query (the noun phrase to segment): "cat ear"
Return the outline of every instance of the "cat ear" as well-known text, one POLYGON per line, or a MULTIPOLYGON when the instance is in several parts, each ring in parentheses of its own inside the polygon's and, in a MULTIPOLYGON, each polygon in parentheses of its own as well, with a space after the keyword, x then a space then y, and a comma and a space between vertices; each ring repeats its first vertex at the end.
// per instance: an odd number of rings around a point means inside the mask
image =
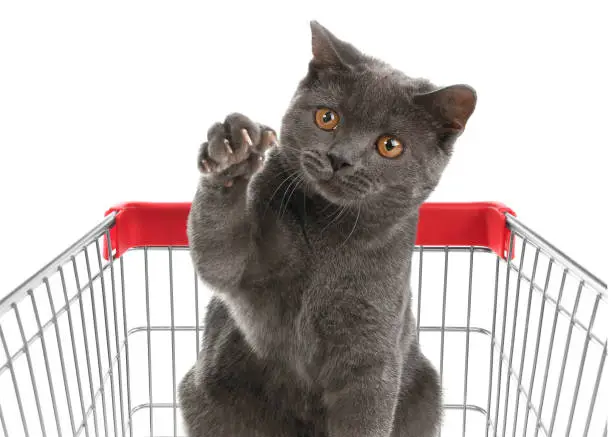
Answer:
POLYGON ((312 64, 317 67, 324 68, 347 68, 360 62, 362 55, 354 46, 341 40, 336 37, 328 30, 316 21, 310 21, 312 36, 312 51, 313 55, 312 64))
POLYGON ((475 90, 469 86, 465 85, 454 85, 431 92, 423 94, 419 94, 414 97, 414 103, 421 106, 429 112, 440 124, 441 130, 445 133, 451 133, 459 134, 463 131, 468 120, 475 108, 477 98, 475 90))

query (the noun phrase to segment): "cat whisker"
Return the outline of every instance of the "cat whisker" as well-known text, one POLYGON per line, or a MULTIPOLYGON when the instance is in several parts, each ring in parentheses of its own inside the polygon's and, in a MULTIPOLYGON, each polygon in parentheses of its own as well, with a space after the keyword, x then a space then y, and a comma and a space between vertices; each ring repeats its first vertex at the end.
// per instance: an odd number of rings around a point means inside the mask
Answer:
POLYGON ((300 154, 304 152, 304 150, 302 149, 295 148, 287 145, 276 142, 275 145, 282 149, 285 149, 293 151, 300 154))
POLYGON ((330 222, 321 229, 321 234, 332 224, 338 220, 344 213, 347 209, 347 207, 345 206, 339 206, 336 212, 340 211, 339 212, 330 222))
MULTIPOLYGON (((342 206, 338 206, 336 209, 325 217, 325 220, 329 219, 337 213, 338 213, 338 211, 342 209, 342 206)), ((329 203, 329 205, 334 205, 331 203, 329 203)), ((328 208, 327 206, 326 209, 328 208)))
POLYGON ((330 202, 328 202, 326 206, 319 212, 322 213, 326 211, 332 206, 334 205, 330 202))
POLYGON ((359 219, 361 207, 361 203, 359 203, 358 210, 355 222, 352 228, 347 237, 343 242, 338 248, 340 248, 346 244, 354 232, 355 230, 359 219))
POLYGON ((302 181, 301 175, 296 178, 296 182, 286 202, 282 212, 281 217, 283 217, 288 205, 289 205, 291 198, 298 187, 302 181))
MULTIPOLYGON (((266 212, 276 194, 279 190, 289 179, 293 177, 300 172, 299 171, 299 170, 293 172, 282 181, 271 195, 267 205, 266 212)), ((282 171, 279 175, 283 173, 286 173, 282 171)), ((265 210, 264 213, 265 215, 265 210)))
POLYGON ((288 146, 284 144, 277 143, 278 146, 285 149, 292 150, 298 152, 303 152, 303 150, 289 146, 288 146))
POLYGON ((299 180, 300 176, 296 175, 290 182, 287 186, 284 192, 283 196, 281 200, 279 213, 278 218, 280 219, 282 216, 284 212, 285 199, 289 191, 292 187, 295 182, 299 180))
MULTIPOLYGON (((274 179, 282 175, 286 175, 288 172, 288 170, 283 169, 279 171, 274 173, 273 177, 274 179)), ((298 171, 295 171, 291 173, 294 174, 298 171)))

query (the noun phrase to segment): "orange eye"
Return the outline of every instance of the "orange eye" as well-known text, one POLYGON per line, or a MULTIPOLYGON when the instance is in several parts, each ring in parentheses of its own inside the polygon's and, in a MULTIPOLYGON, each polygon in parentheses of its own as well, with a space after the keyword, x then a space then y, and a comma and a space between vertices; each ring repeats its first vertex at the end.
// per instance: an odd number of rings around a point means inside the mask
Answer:
POLYGON ((386 158, 396 158, 402 153, 403 149, 403 144, 396 138, 392 136, 388 135, 383 135, 377 139, 376 144, 377 150, 380 155, 386 158))
POLYGON ((315 122, 318 127, 323 130, 327 131, 331 131, 335 129, 339 123, 340 119, 339 115, 331 109, 327 108, 319 108, 315 113, 315 122))

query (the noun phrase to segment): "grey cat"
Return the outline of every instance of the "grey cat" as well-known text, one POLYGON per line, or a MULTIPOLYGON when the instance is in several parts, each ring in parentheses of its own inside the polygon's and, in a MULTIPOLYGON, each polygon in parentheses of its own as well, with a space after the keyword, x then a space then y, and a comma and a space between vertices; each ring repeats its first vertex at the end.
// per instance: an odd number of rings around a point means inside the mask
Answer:
POLYGON ((441 417, 441 398, 438 374, 421 352, 415 337, 415 322, 411 311, 410 270, 419 208, 437 184, 451 154, 453 145, 474 109, 477 98, 473 89, 462 84, 439 89, 426 80, 410 78, 335 37, 317 22, 311 22, 313 57, 283 119, 278 145, 275 131, 236 113, 209 128, 208 141, 201 146, 197 164, 202 174, 189 217, 188 232, 193 263, 200 278, 216 291, 207 311, 205 334, 199 359, 180 383, 179 392, 183 418, 190 437, 223 436, 431 437, 438 433, 441 417))

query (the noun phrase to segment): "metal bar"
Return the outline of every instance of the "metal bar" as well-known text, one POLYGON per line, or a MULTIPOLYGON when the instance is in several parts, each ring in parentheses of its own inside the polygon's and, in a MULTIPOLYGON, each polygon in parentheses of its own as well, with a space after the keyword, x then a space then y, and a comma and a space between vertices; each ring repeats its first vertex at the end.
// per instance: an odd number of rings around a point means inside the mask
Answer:
POLYGON ((131 389, 129 360, 129 350, 127 328, 127 315, 125 293, 125 287, 124 268, 123 259, 121 256, 119 260, 120 266, 121 292, 122 300, 123 326, 123 330, 125 346, 126 381, 127 396, 128 420, 130 424, 129 429, 130 437, 133 437, 133 428, 131 418, 131 389))
POLYGON ((196 348, 195 353, 196 360, 199 355, 200 345, 200 330, 199 326, 201 322, 199 312, 199 295, 198 278, 197 274, 194 269, 194 284, 195 306, 195 320, 196 342, 196 348))
MULTIPOLYGON (((145 326, 138 326, 128 331, 127 340, 133 334, 141 332, 171 332, 172 326, 153 326, 149 329, 145 326)), ((495 338, 490 331, 482 328, 470 327, 471 334, 480 334, 491 337, 494 341, 495 338)), ((446 326, 444 332, 465 333, 467 328, 464 326, 446 326)), ((425 332, 441 332, 441 327, 433 326, 422 326, 421 330, 425 332)), ((195 331, 195 326, 179 326, 175 325, 174 331, 195 331)), ((509 357, 502 352, 501 357, 502 362, 506 364, 509 362, 509 357)), ((547 433, 546 428, 538 417, 538 428, 542 429, 544 433, 547 433)), ((511 368, 510 373, 512 378, 518 382, 518 374, 511 368)), ((527 391, 521 384, 520 389, 520 394, 527 397, 527 391)), ((533 404, 529 403, 527 408, 537 414, 537 410, 533 404)), ((495 341, 494 347, 499 349, 500 344, 495 341)), ((462 404, 457 404, 457 409, 462 409, 462 404)), ((129 339, 124 342, 125 348, 129 343, 129 339)), ((486 413, 488 409, 477 407, 486 413)), ((138 408, 130 410, 133 412, 138 408)), ((491 424, 490 419, 487 423, 491 424)))
POLYGON ((607 355, 607 342, 601 355, 600 363, 596 379, 594 386, 594 391, 592 395, 586 421, 585 426, 583 437, 588 437, 588 434, 592 417, 595 401, 598 395, 598 391, 600 386, 600 382, 604 367, 605 360, 607 355))
MULTIPOLYGON (((537 427, 542 430, 547 436, 549 432, 543 423, 540 417, 538 412, 532 402, 527 402, 528 409, 534 412, 536 416, 537 422, 537 427)), ((527 398, 527 391, 524 386, 520 384, 520 380, 518 378, 518 374, 510 367, 508 367, 511 378, 514 378, 519 386, 519 393, 527 398)), ((507 364, 509 363, 509 359, 508 355, 501 353, 501 359, 503 363, 507 364)), ((500 347, 499 346, 496 342, 496 346, 500 347)))
MULTIPOLYGON (((414 245, 415 250, 422 247, 424 252, 443 252, 447 250, 451 253, 460 253, 465 252, 469 253, 471 251, 483 253, 493 253, 493 250, 487 247, 477 246, 428 246, 414 245)), ((143 250, 146 249, 150 251, 167 251, 168 246, 135 246, 127 251, 143 250)), ((171 246, 174 251, 189 251, 189 246, 171 246)))
MULTIPOLYGON (((100 387, 94 394, 94 400, 92 405, 96 403, 103 393, 104 387, 109 379, 112 375, 112 369, 108 369, 103 375, 100 383, 100 387)), ((86 411, 86 417, 76 430, 73 437, 77 437, 83 432, 85 425, 86 421, 93 412, 93 406, 90 406, 86 411)), ((118 363, 120 356, 120 352, 114 355, 113 363, 118 363)), ((121 351, 123 348, 127 348, 127 340, 122 342, 121 351)))
MULTIPOLYGON (((86 362, 90 394, 92 400, 92 404, 95 414, 95 403, 93 402, 94 396, 94 392, 90 358, 88 340, 83 301, 81 292, 78 293, 78 299, 82 325, 86 362)), ((73 266, 77 290, 81 289, 80 281, 75 257, 73 255, 71 259, 73 266)), ((97 437, 99 436, 99 430, 97 422, 94 414, 94 432, 97 437)), ((91 298, 94 299, 93 293, 91 293, 91 298)))
MULTIPOLYGON (((150 409, 148 410, 157 409, 170 409, 175 407, 172 403, 156 403, 152 404, 146 403, 136 405, 131 412, 131 416, 141 410, 150 409)), ((466 409, 482 415, 486 415, 486 410, 477 405, 469 404, 466 407, 466 409)), ((460 410, 464 409, 463 404, 444 404, 443 408, 447 410, 460 410)), ((491 425, 490 421, 488 425, 491 425)))
MULTIPOLYGON (((147 349, 148 371, 148 385, 149 403, 153 404, 152 395, 152 370, 151 347, 151 334, 150 311, 149 281, 148 264, 148 249, 145 247, 144 252, 145 286, 145 300, 146 314, 147 336, 147 349)), ((152 411, 150 411, 149 424, 150 435, 153 436, 153 416, 152 411)))
MULTIPOLYGON (((43 333, 40 336, 44 362, 51 399, 53 412, 57 430, 59 437, 62 434, 58 411, 52 376, 50 371, 48 353, 45 339, 43 333)), ((42 326, 40 320, 39 312, 33 292, 30 289, 29 294, 31 300, 38 330, 42 333, 42 326)))
POLYGON ((489 382, 488 387, 489 387, 487 399, 487 409, 485 437, 488 437, 489 433, 489 428, 488 423, 491 423, 490 418, 492 394, 493 388, 492 384, 493 380, 493 369, 494 365, 493 362, 495 343, 495 338, 497 314, 498 295, 499 287, 499 276, 500 258, 496 257, 496 263, 494 293, 493 313, 492 320, 491 340, 489 366, 489 382))
MULTIPOLYGON (((557 390, 554 403, 550 427, 551 435, 553 431, 556 419, 556 416, 560 395, 564 380, 564 376, 566 367, 568 354, 572 336, 573 330, 574 325, 570 323, 561 367, 561 372, 558 379, 557 390)), ((582 291, 584 286, 584 282, 581 282, 578 289, 576 297, 572 314, 572 318, 574 318, 578 307, 582 291)))
POLYGON ((58 347, 58 352, 63 379, 64 387, 72 433, 74 434, 76 430, 71 399, 69 391, 69 386, 68 382, 63 350, 59 328, 57 319, 57 315, 51 294, 51 290, 48 278, 44 278, 43 282, 45 285, 52 315, 52 319, 58 347))
MULTIPOLYGON (((148 331, 146 327, 138 327, 129 331, 128 335, 122 343, 121 348, 127 348, 129 343, 128 339, 130 333, 144 332, 148 331)), ((159 332, 164 331, 171 332, 173 326, 152 326, 150 332, 159 332)), ((484 415, 488 411, 481 407, 473 404, 467 404, 466 409, 477 411, 484 415)), ((466 332, 466 327, 458 326, 447 326, 445 331, 466 332)), ((130 409, 131 412, 130 417, 140 409, 147 408, 152 404, 147 403, 145 404, 140 404, 130 409)), ((174 408, 175 403, 153 403, 154 408, 174 408)), ((195 331, 195 326, 175 326, 175 331, 195 331)), ((464 404, 446 404, 443 408, 462 410, 464 404)), ((479 328, 470 328, 470 332, 475 333, 480 333, 490 335, 489 331, 479 328)), ((107 371, 104 377, 104 386, 111 373, 107 371)), ((436 331, 440 331, 441 327, 422 327, 436 331)), ((537 425, 546 433, 546 429, 541 422, 537 425)), ((527 393, 523 387, 520 392, 524 397, 527 393)), ((508 362, 508 358, 505 354, 502 358, 506 364, 508 362)), ((96 399, 100 397, 100 390, 98 390, 95 395, 96 399)), ((511 376, 517 380, 517 374, 513 372, 511 376)), ((118 353, 112 361, 116 362, 119 355, 118 353)), ((90 407, 88 414, 92 411, 90 407)), ((532 404, 530 407, 535 410, 532 404)), ((75 433, 78 437, 79 432, 75 433)))
POLYGON ((419 330, 421 322, 421 315, 422 293, 422 282, 423 260, 423 248, 424 247, 420 246, 419 251, 420 255, 419 257, 418 280, 417 308, 416 322, 417 328, 417 343, 421 342, 420 341, 420 332, 419 330))
POLYGON ((443 381, 444 361, 444 347, 446 316, 447 289, 448 277, 448 251, 445 251, 444 271, 443 282, 443 294, 442 307, 441 330, 440 364, 440 380, 443 381))
MULTIPOLYGON (((443 386, 444 383, 443 375, 444 371, 444 353, 446 312, 447 290, 448 262, 448 251, 449 250, 445 249, 443 286, 442 318, 441 323, 441 331, 440 354, 440 381, 443 386)), ((441 428, 438 433, 438 437, 442 436, 441 435, 441 428)))
MULTIPOLYGON (((517 322, 521 284, 521 278, 517 274, 517 279, 515 295, 514 310, 510 343, 509 362, 509 369, 512 369, 513 364, 517 322)), ((506 430, 508 415, 508 409, 510 401, 509 395, 510 393, 510 373, 508 373, 506 384, 506 397, 504 405, 504 414, 502 428, 502 435, 506 435, 506 430)), ((526 245, 526 241, 524 238, 523 241, 519 263, 519 271, 523 272, 526 245)))
MULTIPOLYGON (((53 323, 54 318, 63 315, 66 311, 68 307, 78 299, 78 294, 74 294, 76 295, 69 299, 68 304, 63 306, 59 309, 57 313, 53 312, 53 317, 46 322, 43 326, 42 332, 49 328, 53 323)), ((41 335, 38 331, 27 340, 27 346, 31 346, 41 335)), ((24 354, 25 350, 23 346, 14 353, 11 359, 15 360, 19 357, 24 354)), ((3 365, 0 369, 0 376, 8 369, 8 365, 3 365)), ((82 293, 86 288, 90 287, 91 282, 85 285, 78 293, 82 293)), ((48 278, 44 278, 42 283, 48 282, 48 278)), ((99 276, 99 272, 93 279, 94 281, 99 276)), ((105 270, 108 265, 109 264, 105 265, 105 270)))
MULTIPOLYGON (((538 410, 538 417, 541 413, 543 408, 544 401, 546 396, 546 391, 551 360, 555 336, 557 331, 556 329, 558 318, 559 313, 558 308, 559 303, 562 299, 563 291, 564 293, 565 282, 567 275, 567 269, 564 269, 561 281, 559 294, 557 300, 557 307, 554 313, 552 330, 551 331, 551 337, 548 350, 547 358, 545 366, 544 377, 542 388, 542 394, 539 405, 538 410)), ((537 437, 537 428, 534 436, 537 437)))
MULTIPOLYGON (((115 437, 118 435, 116 409, 115 388, 114 379, 112 376, 112 355, 110 338, 109 321, 106 294, 106 289, 104 275, 101 275, 100 280, 103 313, 104 315, 104 325, 106 337, 106 342, 108 366, 111 371, 110 385, 112 414, 113 422, 113 429, 115 437)), ((95 249, 98 262, 98 267, 101 272, 102 268, 102 253, 98 239, 95 242, 95 249)))
MULTIPOLYGON (((74 361, 76 375, 77 385, 82 415, 85 417, 85 408, 83 398, 83 393, 80 372, 76 347, 73 322, 72 321, 72 316, 70 307, 68 307, 66 312, 68 320, 69 329, 74 361)), ((63 268, 60 265, 59 272, 65 304, 68 305, 68 295, 63 268)), ((86 436, 89 437, 89 429, 87 426, 85 429, 86 436)))
POLYGON ((594 275, 557 248, 534 231, 526 226, 515 217, 507 213, 506 218, 507 226, 510 230, 518 233, 530 240, 541 248, 543 252, 553 258, 573 274, 586 283, 599 293, 604 294, 604 299, 606 299, 607 285, 594 275))
MULTIPOLYGON (((25 437, 29 437, 29 432, 24 412, 23 405, 20 394, 17 381, 12 362, 9 358, 8 363, 11 377, 19 411, 24 431, 25 437)), ((10 356, 2 327, 0 324, 0 337, 6 357, 11 357, 10 356)))
MULTIPOLYGON (((530 322, 532 301, 533 297, 533 283, 534 283, 537 270, 540 251, 538 247, 534 257, 534 262, 530 284, 528 298, 525 321, 526 319, 526 324, 523 339, 523 345, 521 353, 521 359, 519 367, 519 381, 522 381, 525 361, 525 356, 530 322)), ((517 387, 512 431, 511 435, 516 435, 516 428, 518 419, 519 403, 518 389, 517 387)), ((536 356, 537 354, 537 348, 536 350, 536 356)))
MULTIPOLYGON (((90 264, 89 253, 86 246, 84 252, 86 269, 88 280, 91 285, 91 309, 94 328, 93 330, 96 349, 96 360, 98 371, 98 375, 100 383, 102 399, 101 406, 102 404, 102 420, 105 436, 109 437, 108 424, 107 405, 103 382, 102 360, 102 356, 100 348, 100 343, 99 334, 100 330, 98 325, 95 294, 93 288, 93 282, 96 278, 92 277, 91 262, 90 264)), ((103 293, 100 297, 104 298, 103 293)))
MULTIPOLYGON (((570 432, 573 422, 573 416, 574 416, 577 399, 581 383, 586 357, 588 350, 589 343, 588 337, 585 337, 581 359, 579 367, 578 375, 576 379, 576 385, 573 397, 569 415, 569 420, 566 433, 566 437, 569 437, 570 432)), ((595 301, 589 324, 589 333, 592 328, 596 317, 596 316, 600 300, 600 296, 598 296, 595 301)))
MULTIPOLYGON (((151 404, 147 403, 143 403, 135 406, 133 409, 132 413, 135 413, 142 409, 159 408, 169 409, 173 408, 173 403, 157 403, 151 404)), ((469 404, 466 406, 468 410, 474 411, 484 415, 486 414, 486 410, 480 406, 472 404, 469 404)), ((443 409, 461 410, 464 408, 462 404, 444 404, 443 409)))
MULTIPOLYGON (((170 332, 173 328, 169 325, 158 325, 147 328, 146 325, 133 327, 127 333, 128 337, 135 333, 151 331, 152 332, 170 332)), ((467 328, 464 326, 446 325, 444 329, 445 333, 465 333, 467 328)), ((174 325, 174 332, 184 332, 191 331, 195 332, 197 326, 193 325, 174 325)), ((478 327, 470 327, 469 331, 473 334, 481 334, 490 337, 491 333, 489 330, 478 327)), ((442 326, 421 326, 420 331, 423 332, 442 332, 442 326)), ((203 329, 201 325, 199 329, 203 329)))
POLYGON ((81 249, 86 244, 94 238, 98 237, 107 229, 113 226, 115 222, 115 212, 107 216, 96 226, 79 239, 46 265, 7 295, 0 300, 0 318, 9 310, 12 303, 17 303, 23 299, 27 294, 28 290, 34 289, 42 283, 44 279, 57 271, 58 267, 65 263, 70 257, 81 249))
MULTIPOLYGON (((501 393, 502 371, 503 362, 501 359, 505 343, 505 339, 506 325, 507 321, 509 288, 510 278, 510 268, 511 262, 507 261, 506 278, 502 324, 500 355, 500 359, 498 369, 498 380, 496 402, 496 415, 494 423, 494 429, 496 434, 498 428, 500 407, 501 393)), ((513 232, 511 232, 508 256, 510 259, 514 252, 514 246, 515 236, 513 232)))
MULTIPOLYGON (((534 283, 534 290, 535 290, 545 295, 546 300, 558 309, 559 312, 565 317, 570 320, 570 322, 581 329, 586 332, 588 331, 588 327, 578 320, 571 317, 571 311, 567 310, 563 305, 557 302, 554 297, 544 293, 541 287, 534 283)), ((593 340, 602 346, 604 345, 605 341, 596 335, 591 332, 588 338, 593 340)), ((529 282, 529 278, 523 273, 520 273, 521 279, 529 282)), ((512 264, 512 270, 519 274, 518 269, 515 265, 512 264)), ((603 294, 602 297, 603 300, 603 294)))
MULTIPOLYGON (((0 405, 0 425, 2 428, 4 437, 9 437, 8 431, 6 425, 6 424, 2 410, 1 403, 0 405)), ((62 434, 58 434, 59 437, 62 434)))
POLYGON ((177 437, 177 429, 176 386, 177 388, 176 379, 176 362, 175 339, 175 332, 174 327, 175 323, 174 304, 173 270, 172 247, 168 248, 169 272, 169 281, 170 303, 171 334, 171 350, 172 372, 172 385, 173 389, 172 392, 174 409, 173 407, 173 437, 177 437))
POLYGON ((468 253, 473 250, 475 252, 490 253, 494 252, 490 248, 477 246, 414 246, 420 248, 424 252, 438 252, 461 253, 468 253))
POLYGON ((465 348, 466 346, 464 370, 464 396, 463 403, 464 407, 463 411, 462 432, 462 436, 465 437, 466 432, 467 410, 464 408, 467 404, 468 380, 469 353, 470 339, 471 306, 472 300, 472 288, 473 266, 473 259, 474 251, 470 252, 469 269, 468 297, 467 308, 467 318, 466 341, 465 348))
MULTIPOLYGON (((120 428, 123 436, 125 437, 125 431, 123 425, 125 422, 124 411, 123 388, 122 372, 120 351, 119 344, 119 335, 118 320, 117 307, 116 290, 113 255, 110 243, 107 247, 107 255, 109 260, 110 268, 111 292, 115 338, 115 345, 118 356, 117 361, 117 376, 119 388, 118 392, 119 394, 119 404, 121 424, 120 428)), ((107 229, 106 234, 107 241, 111 241, 110 233, 107 229)))
MULTIPOLYGON (((534 360, 532 367, 532 371, 529 386, 529 391, 527 401, 529 404, 531 401, 534 385, 537 364, 539 356, 539 352, 541 337, 545 306, 546 302, 545 295, 548 289, 551 272, 552 270, 553 260, 549 258, 549 261, 542 299, 540 309, 538 327, 536 338, 536 344, 534 350, 535 351, 534 360)), ((527 406, 525 408, 525 417, 522 436, 526 437, 527 433, 527 428, 529 420, 529 410, 527 406)))
MULTIPOLYGON (((47 437, 47 434, 43 418, 38 390, 37 383, 35 379, 34 374, 30 352, 28 347, 26 345, 25 350, 26 361, 34 395, 34 398, 40 426, 43 437, 47 437)), ((19 332, 23 343, 26 341, 22 322, 20 314, 16 304, 12 305, 14 311, 17 322, 19 332)))

